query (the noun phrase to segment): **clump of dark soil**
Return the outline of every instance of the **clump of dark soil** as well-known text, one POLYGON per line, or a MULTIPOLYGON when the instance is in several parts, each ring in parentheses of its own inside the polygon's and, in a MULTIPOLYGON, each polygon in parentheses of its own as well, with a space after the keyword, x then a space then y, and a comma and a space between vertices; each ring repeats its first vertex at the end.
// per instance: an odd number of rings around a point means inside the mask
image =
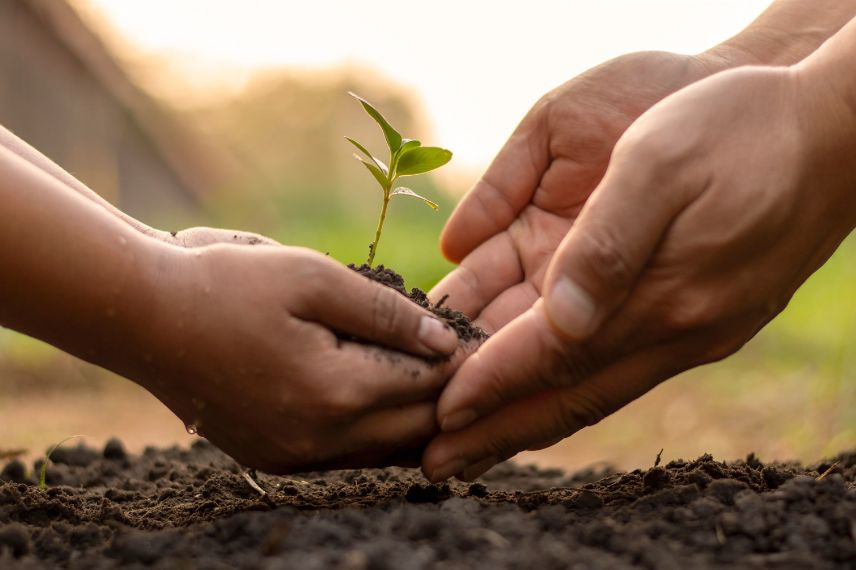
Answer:
POLYGON ((753 457, 727 464, 705 455, 693 461, 674 461, 650 469, 621 473, 595 470, 574 474, 502 463, 475 483, 428 484, 418 471, 398 468, 354 470, 277 477, 259 474, 255 479, 265 495, 252 487, 238 464, 202 439, 189 449, 148 449, 140 456, 128 455, 116 440, 100 452, 84 447, 58 449, 48 473, 48 490, 38 490, 31 470, 16 460, 4 466, 0 483, 0 569, 153 567, 158 568, 440 569, 497 568, 853 568, 856 552, 856 453, 846 453, 821 465, 765 464, 753 457))
POLYGON ((408 291, 405 285, 404 278, 393 270, 382 265, 371 267, 365 263, 359 266, 348 264, 349 268, 366 277, 389 287, 397 291, 414 302, 432 312, 447 325, 453 328, 463 342, 473 341, 480 342, 486 339, 488 335, 480 328, 474 325, 468 317, 464 314, 444 306, 446 299, 440 299, 436 305, 430 302, 426 293, 417 288, 413 288, 408 291))

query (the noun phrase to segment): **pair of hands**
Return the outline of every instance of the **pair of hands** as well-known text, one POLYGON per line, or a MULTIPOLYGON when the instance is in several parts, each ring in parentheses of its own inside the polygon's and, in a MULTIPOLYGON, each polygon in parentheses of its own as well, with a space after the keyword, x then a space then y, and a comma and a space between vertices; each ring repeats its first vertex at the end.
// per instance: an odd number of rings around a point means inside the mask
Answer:
MULTIPOLYGON (((132 374, 182 419, 243 463, 278 473, 309 468, 419 462, 423 448, 437 432, 436 400, 470 348, 464 347, 445 363, 430 365, 414 355, 451 354, 458 344, 447 336, 434 341, 432 350, 414 340, 424 311, 388 289, 370 282, 315 252, 281 246, 262 236, 210 228, 193 228, 173 234, 142 228, 144 234, 175 246, 161 275, 173 277, 155 288, 173 292, 154 313, 167 316, 154 322, 145 338, 156 339, 149 353, 158 355, 132 374), (338 340, 333 331, 345 332, 400 352, 338 340), (331 284, 341 284, 342 291, 331 290, 331 284), (221 323, 231 323, 236 329, 224 329, 221 323)), ((544 273, 553 254, 605 169, 614 142, 635 118, 664 95, 700 77, 706 71, 702 61, 661 53, 628 55, 578 78, 544 100, 527 118, 486 177, 485 190, 476 190, 458 210, 443 238, 452 259, 482 241, 486 241, 437 288, 466 313, 479 316, 479 324, 493 333, 529 307, 540 294, 544 273), (544 189, 532 195, 545 169, 544 189), (550 159, 557 151, 563 158, 550 168, 550 159), (576 182, 573 193, 566 191, 568 177, 576 182), (558 128, 569 120, 581 128, 558 128), (472 224, 475 234, 459 229, 472 224), (468 289, 470 277, 481 280, 468 289), (498 271, 490 280, 484 274, 498 271)), ((460 375, 449 389, 459 386, 460 375)))
POLYGON ((132 369, 121 371, 148 389, 200 435, 204 435, 243 464, 276 473, 315 469, 378 466, 391 464, 418 465, 424 446, 436 432, 435 405, 438 394, 463 356, 456 333, 425 310, 393 290, 373 282, 313 250, 284 246, 258 235, 207 228, 193 228, 165 237, 173 247, 158 246, 158 278, 150 290, 160 292, 151 301, 151 320, 137 334, 144 352, 132 369), (346 340, 345 335, 365 342, 346 340))
POLYGON ((249 252, 227 245, 184 250, 171 275, 194 271, 194 279, 177 279, 167 315, 188 315, 156 326, 166 345, 152 352, 175 357, 148 365, 149 388, 183 418, 242 462, 272 471, 412 462, 426 441, 422 467, 432 481, 454 476, 471 479, 519 451, 547 446, 604 417, 678 372, 732 354, 785 306, 792 293, 832 252, 853 227, 856 211, 848 162, 837 143, 854 129, 852 113, 806 68, 747 68, 716 74, 718 61, 656 52, 626 55, 592 70, 545 96, 523 121, 479 183, 454 213, 441 239, 446 256, 462 263, 433 290, 494 335, 467 359, 463 349, 443 365, 430 365, 414 355, 452 354, 455 338, 413 343, 424 313, 408 302, 313 252, 296 248, 260 247, 249 252), (338 341, 331 330, 345 331, 398 351, 338 341), (328 284, 340 282, 355 293, 347 303, 328 284), (222 330, 223 322, 235 323, 237 330, 222 330))
POLYGON ((449 295, 449 304, 469 314, 494 335, 463 363, 440 397, 437 415, 442 432, 424 452, 423 470, 434 482, 454 475, 468 481, 522 450, 544 448, 598 421, 678 372, 731 355, 786 306, 792 294, 830 255, 855 225, 854 170, 842 141, 856 133, 854 113, 810 63, 790 68, 741 68, 701 79, 717 69, 715 61, 658 53, 644 53, 617 59, 576 78, 545 97, 526 117, 486 173, 453 214, 441 239, 445 255, 461 264, 434 289, 432 296, 449 295))

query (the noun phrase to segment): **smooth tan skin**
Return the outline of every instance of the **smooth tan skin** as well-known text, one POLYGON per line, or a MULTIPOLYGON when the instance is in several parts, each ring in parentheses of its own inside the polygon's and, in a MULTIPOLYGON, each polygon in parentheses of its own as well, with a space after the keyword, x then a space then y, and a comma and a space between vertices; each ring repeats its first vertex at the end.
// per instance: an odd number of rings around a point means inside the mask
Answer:
POLYGON ((184 247, 200 247, 216 243, 229 243, 237 245, 246 245, 277 244, 275 240, 255 233, 221 228, 199 227, 188 228, 174 232, 155 229, 123 212, 26 142, 0 124, 0 147, 4 147, 46 173, 54 177, 68 188, 76 192, 141 233, 167 243, 184 247))
POLYGON ((5 145, 0 148, 0 325, 23 332, 132 379, 156 395, 182 419, 245 465, 279 473, 320 467, 377 465, 405 461, 436 432, 434 401, 461 357, 433 364, 424 359, 452 354, 458 347, 457 336, 404 297, 357 274, 313 250, 275 245, 242 246, 223 243, 187 249, 153 238, 5 145), (334 331, 348 333, 381 346, 338 341, 334 331))
MULTIPOLYGON (((443 236, 444 251, 465 261, 432 294, 447 294, 497 333, 464 363, 444 391, 438 405, 438 420, 445 431, 428 446, 422 468, 432 481, 454 476, 469 480, 522 450, 548 446, 597 421, 680 371, 732 354, 784 307, 792 294, 829 256, 856 224, 856 167, 852 159, 856 138, 854 111, 852 62, 856 54, 856 23, 852 23, 801 64, 793 67, 754 67, 722 72, 667 97, 632 123, 631 101, 651 101, 651 72, 632 73, 620 67, 632 59, 613 61, 563 86, 533 110, 450 221, 443 236), (629 99, 598 109, 594 119, 590 99, 602 93, 624 93, 629 99), (633 99, 633 89, 642 89, 642 99, 633 99)), ((789 10, 809 3, 774 4, 773 15, 802 16, 794 24, 805 25, 816 4, 804 15, 789 10)), ((730 44, 711 50, 721 65, 726 54, 749 53, 745 35, 737 52, 730 44)), ((663 54, 638 55, 634 70, 663 54)), ((673 91, 654 75, 663 97, 673 91)), ((693 70, 696 58, 676 70, 693 70)), ((751 57, 763 56, 765 50, 755 48, 751 57)), ((806 50, 803 44, 786 57, 806 50)))

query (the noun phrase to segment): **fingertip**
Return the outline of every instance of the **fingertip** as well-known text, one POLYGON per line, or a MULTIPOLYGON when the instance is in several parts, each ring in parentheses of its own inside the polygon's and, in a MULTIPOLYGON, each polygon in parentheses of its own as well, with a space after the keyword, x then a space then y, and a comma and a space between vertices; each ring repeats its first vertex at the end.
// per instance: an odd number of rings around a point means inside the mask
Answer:
POLYGON ((449 219, 441 232, 439 239, 439 249, 444 258, 453 263, 459 264, 469 252, 461 241, 462 239, 458 230, 456 220, 457 208, 449 219))
POLYGON ((417 337, 427 349, 433 352, 448 356, 455 352, 458 346, 459 339, 457 333, 450 327, 433 316, 423 315, 420 320, 417 337))

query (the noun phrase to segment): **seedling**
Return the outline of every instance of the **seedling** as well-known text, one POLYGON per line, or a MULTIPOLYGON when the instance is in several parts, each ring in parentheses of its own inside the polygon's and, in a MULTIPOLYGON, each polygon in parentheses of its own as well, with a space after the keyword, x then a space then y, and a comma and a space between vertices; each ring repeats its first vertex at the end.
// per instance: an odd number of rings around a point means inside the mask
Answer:
POLYGON ((75 435, 66 438, 55 444, 49 448, 44 457, 40 472, 39 483, 39 489, 43 491, 46 489, 46 480, 47 466, 51 456, 61 445, 73 439, 84 437, 83 435, 75 435))
POLYGON ((367 263, 371 267, 375 257, 382 232, 390 200, 397 196, 410 196, 421 200, 434 210, 438 210, 438 204, 418 194, 411 189, 403 186, 396 186, 397 180, 402 177, 418 175, 434 170, 447 163, 453 155, 449 150, 437 147, 423 146, 419 140, 405 138, 394 128, 388 122, 379 111, 364 99, 349 91, 350 95, 359 101, 366 112, 382 129, 389 151, 388 164, 373 155, 360 143, 349 137, 344 137, 362 154, 354 154, 355 158, 362 163, 381 187, 383 194, 382 206, 374 240, 370 245, 367 263))

